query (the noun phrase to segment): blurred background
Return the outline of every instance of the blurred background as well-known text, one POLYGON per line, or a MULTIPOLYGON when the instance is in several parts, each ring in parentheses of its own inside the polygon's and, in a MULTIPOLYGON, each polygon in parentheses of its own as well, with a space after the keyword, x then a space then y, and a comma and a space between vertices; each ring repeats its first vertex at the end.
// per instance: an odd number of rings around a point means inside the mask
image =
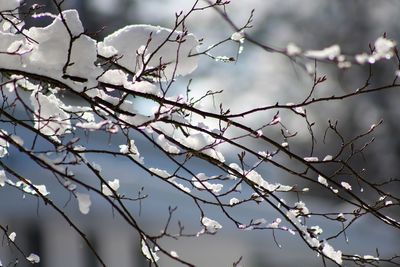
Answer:
MULTIPOLYGON (((305 50, 319 49, 338 43, 345 55, 369 51, 369 45, 385 33, 390 39, 400 40, 400 25, 396 18, 400 11, 400 2, 393 0, 364 0, 330 1, 318 0, 288 1, 272 0, 234 0, 227 8, 228 13, 237 26, 243 25, 255 8, 253 28, 247 31, 252 38, 276 48, 284 48, 291 41, 305 50)), ((221 63, 204 56, 200 58, 199 67, 193 74, 183 78, 175 84, 174 93, 184 93, 189 80, 193 78, 191 85, 193 95, 199 97, 209 90, 225 90, 216 100, 235 112, 276 103, 299 102, 307 95, 312 85, 311 77, 284 56, 266 52, 246 42, 237 63, 221 63)), ((371 125, 383 119, 384 123, 374 134, 376 140, 365 153, 365 161, 361 158, 355 163, 358 168, 366 168, 366 175, 372 179, 399 178, 400 140, 400 109, 397 88, 386 91, 336 102, 318 104, 307 107, 307 113, 316 124, 315 133, 319 141, 317 153, 325 156, 339 144, 333 139, 322 145, 322 138, 328 122, 338 120, 340 129, 347 138, 369 129, 371 125)), ((167 239, 165 245, 199 266, 230 266, 243 255, 243 266, 256 267, 293 266, 299 264, 306 266, 321 266, 323 262, 298 239, 287 233, 276 233, 281 249, 276 245, 271 232, 238 231, 214 210, 209 210, 225 226, 217 235, 177 241, 167 239)), ((0 190, 0 222, 17 233, 17 239, 25 249, 41 256, 40 266, 47 267, 81 266, 90 267, 99 266, 80 238, 60 217, 41 203, 23 198, 17 191, 0 190)), ((122 27, 131 24, 151 24, 170 28, 174 26, 175 12, 188 10, 194 1, 184 0, 65 0, 64 8, 77 8, 84 26, 92 37, 99 40, 122 27)), ((198 214, 192 208, 193 202, 157 181, 151 180, 142 172, 132 168, 131 164, 122 160, 116 162, 99 157, 91 159, 101 165, 104 172, 121 180, 121 189, 127 193, 139 191, 142 186, 149 197, 140 204, 132 202, 130 208, 137 211, 141 209, 139 220, 150 231, 157 232, 168 217, 168 206, 178 206, 176 219, 183 219, 189 232, 200 228, 198 214)), ((89 215, 78 214, 75 203, 69 203, 68 196, 61 194, 57 202, 66 204, 66 210, 80 225, 111 267, 148 266, 140 251, 140 244, 136 234, 121 221, 113 216, 113 212, 104 202, 95 200, 89 215)), ((342 236, 333 242, 335 247, 350 253, 375 255, 378 246, 383 257, 400 252, 400 233, 372 219, 362 219, 347 233, 351 243, 346 243, 342 236)), ((320 64, 317 69, 320 75, 325 73, 329 80, 315 92, 317 96, 348 93, 363 85, 369 71, 367 66, 356 66, 348 70, 340 70, 330 64, 320 64)), ((212 9, 193 14, 186 23, 188 30, 204 41, 203 49, 231 35, 234 30, 212 9)), ((283 114, 285 125, 297 133, 294 147, 301 155, 309 153, 311 141, 305 122, 292 114, 283 114)), ((17 154, 10 153, 6 163, 24 172, 35 181, 46 181, 48 174, 17 154)), ((135 141, 146 162, 153 162, 155 167, 168 169, 168 164, 151 145, 138 137, 135 141)), ((383 85, 393 80, 397 64, 374 64, 372 85, 383 85)), ((326 211, 334 211, 347 208, 324 197, 324 193, 315 192, 306 202, 309 207, 326 211)), ((241 209, 237 216, 266 219, 271 222, 278 216, 273 210, 249 205, 248 209, 241 209)), ((211 52, 216 56, 236 56, 237 44, 231 42, 211 52)), ((265 168, 264 173, 283 184, 294 179, 273 168, 265 168)), ((5 266, 19 255, 5 246, 0 246, 0 258, 5 266)), ((88 136, 99 147, 109 144, 108 136, 88 136)), ((253 126, 265 123, 265 117, 253 116, 245 121, 253 126)), ((51 1, 26 0, 27 8, 34 3, 43 3, 53 12, 51 1)), ((28 25, 44 26, 48 24, 46 18, 28 21, 28 25)), ((192 168, 207 172, 209 167, 199 163, 192 168)), ((204 102, 204 108, 217 110, 212 101, 204 102)), ((328 224, 324 228, 328 233, 340 230, 336 223, 330 231, 328 224)), ((160 266, 177 266, 173 262, 161 261, 160 266)), ((144 110, 149 108, 146 102, 135 103, 144 110)), ((118 144, 123 141, 116 136, 112 141, 118 144)), ((271 134, 281 142, 278 132, 271 134)), ((28 266, 22 260, 17 266, 28 266)), ((399 192, 400 188, 395 186, 390 189, 399 192)), ((248 144, 256 147, 258 143, 248 144)), ((235 156, 227 160, 234 161, 235 156)))

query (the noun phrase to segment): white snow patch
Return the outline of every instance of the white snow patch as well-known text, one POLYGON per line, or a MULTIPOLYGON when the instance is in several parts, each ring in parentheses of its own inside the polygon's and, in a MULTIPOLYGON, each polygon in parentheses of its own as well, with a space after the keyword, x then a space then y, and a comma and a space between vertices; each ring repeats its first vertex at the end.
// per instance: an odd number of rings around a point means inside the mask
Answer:
POLYGON ((148 62, 147 68, 152 68, 157 67, 161 64, 166 64, 166 68, 164 69, 163 73, 167 79, 172 78, 177 61, 179 63, 176 69, 176 75, 185 75, 191 73, 197 66, 197 57, 189 57, 190 54, 197 52, 196 46, 199 44, 195 36, 191 34, 183 36, 182 32, 177 31, 173 32, 169 29, 163 28, 159 26, 143 25, 129 25, 111 34, 98 44, 98 51, 100 55, 107 57, 116 50, 118 55, 123 57, 118 60, 119 64, 133 72, 137 72, 136 65, 143 67, 141 56, 136 53, 142 46, 148 44, 146 51, 145 61, 149 60, 149 55, 153 55, 148 62), (174 41, 178 38, 182 38, 186 41, 179 43, 174 41), (178 60, 176 56, 179 49, 178 60))
POLYGON ((90 195, 82 193, 77 193, 79 192, 75 193, 78 201, 79 209, 82 214, 87 214, 89 213, 91 204, 90 195))

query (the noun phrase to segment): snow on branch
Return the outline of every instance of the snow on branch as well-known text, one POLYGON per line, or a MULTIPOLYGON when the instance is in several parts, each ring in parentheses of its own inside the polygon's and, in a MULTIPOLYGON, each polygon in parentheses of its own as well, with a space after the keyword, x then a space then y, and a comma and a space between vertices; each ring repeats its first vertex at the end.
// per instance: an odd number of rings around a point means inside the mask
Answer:
MULTIPOLYGON (((373 218, 377 224, 388 226, 397 233, 400 229, 399 207, 400 195, 389 187, 400 181, 394 178, 374 179, 364 170, 369 163, 367 154, 384 120, 370 121, 370 126, 363 130, 345 131, 339 122, 331 120, 329 111, 313 112, 314 106, 342 102, 399 87, 398 72, 393 72, 394 79, 382 84, 373 81, 373 64, 391 62, 400 65, 396 42, 384 35, 376 39, 369 52, 346 54, 337 43, 321 49, 306 49, 290 42, 285 48, 278 49, 258 41, 251 34, 254 9, 243 26, 238 27, 228 13, 229 1, 196 1, 188 11, 177 13, 172 29, 149 25, 129 25, 97 41, 86 32, 76 10, 63 10, 63 1, 54 1, 58 14, 36 13, 41 6, 29 8, 32 19, 47 16, 52 21, 45 27, 25 27, 26 14, 20 13, 20 0, 0 1, 0 159, 0 191, 13 190, 30 200, 37 198, 59 214, 82 238, 102 265, 106 266, 102 258, 66 209, 57 202, 65 193, 71 199, 66 205, 74 205, 80 216, 92 216, 93 210, 101 210, 105 204, 139 236, 142 254, 152 264, 173 260, 187 266, 195 266, 184 254, 170 247, 166 240, 198 239, 205 235, 220 235, 229 229, 236 231, 270 231, 277 247, 282 247, 276 233, 300 239, 306 248, 333 264, 344 265, 348 262, 374 265, 385 262, 399 265, 399 256, 347 252, 347 247, 336 240, 343 236, 348 243, 347 232, 358 227, 360 218, 373 218), (202 57, 213 59, 211 64, 240 63, 239 56, 250 42, 261 49, 258 53, 274 53, 290 60, 309 81, 311 87, 295 101, 269 103, 273 95, 267 96, 261 107, 241 100, 244 110, 237 111, 223 102, 223 91, 209 90, 200 96, 192 93, 189 82, 184 95, 172 88, 181 86, 178 82, 184 75, 196 81, 196 69, 202 57), (180 207, 168 207, 167 217, 157 233, 151 232, 139 218, 145 204, 157 201, 157 185, 172 199, 178 196, 186 201, 182 205, 198 215, 191 218, 177 218, 180 207), (214 9, 232 29, 225 38, 204 48, 203 41, 190 32, 187 23, 190 17, 214 9), (322 90, 330 75, 320 74, 320 66, 332 66, 342 71, 356 66, 369 65, 366 82, 353 90, 342 90, 331 95, 322 90), (223 45, 237 47, 236 55, 212 56, 223 45), (15 168, 10 159, 25 159, 31 171, 15 168), (46 177, 46 184, 38 184, 35 171, 46 177), (133 209, 129 202, 137 202, 140 210, 133 209), (249 215, 246 210, 256 210, 256 215, 249 215), (324 123, 316 120, 317 115, 324 118, 324 123), (132 175, 141 181, 134 185, 132 175), (206 106, 213 101, 213 109, 206 106), (140 187, 141 183, 154 186, 140 187), (195 227, 185 227, 184 222, 195 227), (148 109, 140 101, 152 107, 148 109)), ((25 260, 32 264, 40 264, 40 255, 24 252, 17 244, 16 234, 0 224, 9 246, 19 251, 25 260)), ((244 87, 246 91, 249 84, 235 84, 244 87)))

